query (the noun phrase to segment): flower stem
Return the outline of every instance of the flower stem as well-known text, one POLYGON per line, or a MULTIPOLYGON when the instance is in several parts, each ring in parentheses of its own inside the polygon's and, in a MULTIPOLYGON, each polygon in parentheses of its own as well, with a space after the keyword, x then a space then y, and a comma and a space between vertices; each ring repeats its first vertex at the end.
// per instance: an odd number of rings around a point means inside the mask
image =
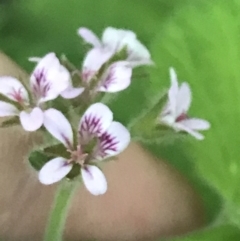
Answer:
POLYGON ((59 185, 55 195, 55 199, 53 203, 52 209, 50 214, 47 226, 44 238, 44 241, 59 241, 63 240, 63 234, 66 220, 72 197, 78 183, 79 182, 75 181, 71 182, 63 180, 59 185))

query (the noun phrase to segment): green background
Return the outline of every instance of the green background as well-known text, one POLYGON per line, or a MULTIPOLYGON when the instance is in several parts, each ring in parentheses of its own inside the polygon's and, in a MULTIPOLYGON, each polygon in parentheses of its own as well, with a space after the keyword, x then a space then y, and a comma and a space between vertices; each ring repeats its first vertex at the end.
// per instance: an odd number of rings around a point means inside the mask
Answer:
POLYGON ((212 125, 211 130, 206 133, 206 139, 201 142, 192 140, 181 142, 176 142, 171 146, 160 147, 156 144, 148 144, 147 147, 158 156, 164 157, 191 181, 203 198, 208 217, 209 227, 203 230, 182 238, 172 239, 178 241, 229 241, 240 241, 240 133, 239 129, 240 117, 240 11, 240 0, 213 0, 209 1, 145 0, 68 0, 12 0, 10 5, 7 0, 0 3, 0 48, 24 68, 30 71, 32 66, 26 59, 30 56, 41 56, 50 51, 54 51, 59 54, 64 53, 80 67, 84 49, 80 39, 76 34, 77 28, 81 26, 89 27, 95 32, 100 35, 103 29, 108 26, 131 29, 137 33, 139 37, 151 51, 156 67, 148 71, 149 76, 134 80, 131 88, 123 92, 111 105, 117 119, 127 124, 147 106, 153 97, 159 94, 159 90, 169 85, 168 68, 174 66, 180 79, 188 81, 191 85, 194 97, 190 114, 208 119, 212 125))

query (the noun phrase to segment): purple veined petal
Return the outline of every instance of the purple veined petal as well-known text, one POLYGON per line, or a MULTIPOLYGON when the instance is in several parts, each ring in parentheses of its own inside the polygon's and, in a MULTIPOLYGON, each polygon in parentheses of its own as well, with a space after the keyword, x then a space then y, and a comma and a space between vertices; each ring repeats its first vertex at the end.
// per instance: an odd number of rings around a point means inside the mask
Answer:
POLYGON ((0 77, 0 93, 10 99, 17 102, 25 104, 29 102, 29 97, 27 92, 25 88, 21 82, 17 79, 9 76, 2 76, 4 77, 0 77))
POLYGON ((56 157, 58 158, 55 158, 46 163, 39 172, 38 177, 40 182, 45 185, 49 185, 57 182, 61 180, 70 172, 72 168, 72 164, 67 163, 67 160, 61 157, 56 157))
POLYGON ((129 30, 118 29, 111 27, 109 27, 104 30, 102 38, 102 41, 105 47, 107 47, 115 52, 120 50, 127 44, 128 46, 128 40, 136 39, 136 37, 135 33, 129 30))
POLYGON ((113 52, 103 48, 94 48, 88 52, 83 63, 83 70, 82 74, 83 80, 88 81, 96 74, 103 64, 104 64, 112 57, 113 53, 113 52))
POLYGON ((109 128, 99 137, 99 141, 94 154, 95 158, 99 159, 103 159, 111 156, 115 156, 122 152, 129 144, 131 139, 129 131, 122 124, 118 122, 112 122, 109 128))
POLYGON ((43 122, 43 114, 42 110, 38 107, 34 107, 30 113, 29 113, 25 111, 21 111, 19 117, 20 117, 20 121, 23 128, 27 131, 35 131, 39 129, 42 126, 43 122))
POLYGON ((204 136, 198 132, 193 130, 187 126, 186 126, 180 122, 174 124, 174 128, 178 131, 184 131, 188 133, 194 137, 199 140, 203 140, 204 138, 204 136))
POLYGON ((62 143, 63 143, 66 148, 71 149, 73 148, 73 133, 72 128, 69 122, 63 114, 59 111, 55 109, 52 108, 47 110, 44 113, 44 119, 43 123, 45 127, 50 134, 57 139, 62 143))
POLYGON ((30 83, 33 93, 35 97, 39 103, 54 99, 58 97, 61 92, 68 88, 71 82, 70 75, 69 71, 65 67, 60 64, 60 62, 54 53, 50 53, 45 56, 39 61, 30 78, 30 83))
POLYGON ((207 121, 202 119, 192 118, 188 118, 190 119, 182 120, 180 123, 189 128, 193 130, 208 130, 210 127, 210 123, 207 121))
POLYGON ((176 117, 177 117, 176 109, 177 107, 177 99, 179 90, 178 87, 178 83, 177 76, 175 70, 171 67, 169 71, 170 71, 170 75, 171 85, 168 92, 168 107, 170 112, 176 117))
POLYGON ((79 88, 75 88, 71 86, 72 87, 69 87, 65 90, 62 92, 61 91, 61 96, 66 99, 70 99, 75 98, 82 94, 85 88, 81 87, 79 88))
POLYGON ((79 36, 83 38, 85 42, 90 44, 94 46, 95 47, 101 47, 102 45, 99 39, 91 30, 87 28, 82 27, 80 28, 79 28, 77 32, 79 36))
POLYGON ((80 144, 87 144, 90 139, 94 136, 99 136, 107 130, 112 122, 113 118, 113 114, 111 110, 105 105, 101 103, 95 103, 88 108, 82 117, 79 124, 79 132, 80 144))
POLYGON ((0 117, 13 116, 19 115, 19 110, 13 105, 6 102, 0 101, 0 117))
POLYGON ((184 113, 187 113, 189 109, 191 102, 191 91, 189 86, 188 83, 184 82, 184 84, 183 82, 179 88, 179 89, 176 101, 176 117, 177 117, 184 113))
POLYGON ((85 165, 84 168, 81 168, 81 173, 84 184, 86 188, 91 194, 95 195, 95 196, 104 194, 107 190, 107 182, 105 177, 101 170, 97 167, 92 165, 85 165))
POLYGON ((99 91, 106 92, 117 92, 125 89, 129 86, 131 82, 132 70, 128 65, 128 62, 122 61, 120 61, 115 63, 110 66, 109 67, 103 77, 100 81, 100 83, 102 83, 100 88, 99 91))

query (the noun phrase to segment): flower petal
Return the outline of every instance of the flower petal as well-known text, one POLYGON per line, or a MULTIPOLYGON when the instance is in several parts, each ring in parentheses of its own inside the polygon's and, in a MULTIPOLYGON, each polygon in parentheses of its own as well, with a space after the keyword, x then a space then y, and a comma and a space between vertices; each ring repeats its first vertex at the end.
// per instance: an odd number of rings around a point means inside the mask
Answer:
POLYGON ((118 122, 112 122, 110 126, 107 130, 107 131, 102 134, 99 138, 99 142, 94 154, 95 158, 99 159, 106 158, 108 157, 117 155, 123 151, 129 144, 131 139, 129 131, 122 124, 118 122))
POLYGON ((113 119, 113 114, 111 110, 105 105, 101 103, 95 103, 88 108, 82 117, 79 124, 79 130, 80 140, 81 144, 86 144, 91 138, 95 136, 99 136, 106 131, 109 127, 113 119))
MULTIPOLYGON (((129 56, 128 56, 127 60, 130 61, 138 61, 145 60, 145 61, 150 63, 151 61, 151 56, 149 51, 148 50, 140 41, 135 38, 133 38, 125 37, 122 42, 122 44, 127 46, 129 56)), ((141 63, 140 61, 139 63, 141 63)))
POLYGON ((85 167, 83 168, 81 168, 81 173, 84 184, 88 191, 92 194, 98 196, 96 195, 101 195, 105 193, 107 190, 107 182, 105 177, 101 170, 98 167, 90 165, 85 165, 85 167))
POLYGON ((39 69, 41 70, 43 69, 54 68, 58 67, 60 63, 59 62, 58 58, 57 58, 55 53, 51 52, 42 57, 39 57, 39 61, 34 70, 35 71, 39 69))
POLYGON ((117 29, 110 27, 109 27, 104 31, 102 40, 105 47, 107 47, 112 50, 116 52, 119 51, 126 46, 128 51, 128 56, 127 61, 132 62, 132 63, 131 67, 135 67, 141 65, 147 65, 152 64, 151 58, 150 54, 148 50, 137 38, 136 34, 133 32, 129 30, 117 29))
POLYGON ((187 126, 186 126, 180 122, 176 123, 175 123, 173 127, 178 131, 184 131, 188 133, 194 137, 199 140, 203 140, 204 138, 204 136, 198 132, 193 130, 187 126))
POLYGON ((29 113, 25 111, 21 111, 20 114, 20 121, 23 127, 26 131, 35 131, 41 127, 43 123, 43 114, 42 110, 38 107, 36 107, 29 113))
POLYGON ((129 30, 118 29, 111 27, 109 27, 104 30, 102 38, 102 43, 103 41, 104 46, 114 51, 115 52, 121 50, 127 43, 129 39, 136 39, 136 37, 135 33, 129 30))
POLYGON ((44 123, 43 123, 45 127, 50 134, 61 142, 66 146, 66 148, 72 149, 73 145, 73 133, 72 128, 69 122, 63 114, 59 111, 55 109, 52 108, 47 110, 44 113, 44 123))
POLYGON ((125 89, 130 85, 131 81, 132 69, 128 66, 128 62, 123 61, 119 61, 111 65, 107 70, 102 79, 100 82, 102 85, 99 90, 99 91, 108 92, 115 92, 120 91, 125 89))
POLYGON ((67 89, 62 92, 61 91, 61 96, 66 99, 70 99, 75 98, 83 93, 83 92, 85 88, 81 87, 80 88, 68 87, 67 89))
POLYGON ((58 158, 55 158, 46 163, 39 172, 39 180, 42 184, 47 185, 49 185, 57 182, 64 178, 71 170, 72 168, 72 164, 68 164, 66 159, 65 159, 61 157, 56 157, 58 158))
POLYGON ((13 105, 2 101, 0 101, 0 117, 10 116, 14 116, 19 114, 19 110, 13 105))
POLYGON ((83 80, 88 81, 96 74, 103 64, 104 64, 112 57, 113 53, 114 52, 101 48, 94 48, 88 52, 85 59, 83 63, 83 72, 82 74, 83 80))
POLYGON ((101 47, 101 43, 99 39, 91 30, 87 28, 82 27, 78 29, 78 35, 84 39, 84 41, 94 46, 95 47, 101 47))
POLYGON ((191 119, 188 119, 180 121, 180 123, 189 128, 193 130, 208 130, 210 127, 210 123, 208 121, 201 119, 193 118, 189 118, 191 119))
POLYGON ((188 113, 187 112, 190 106, 191 102, 191 91, 189 86, 188 83, 182 83, 179 89, 176 101, 176 117, 177 117, 184 113, 188 113))
POLYGON ((24 103, 28 103, 29 101, 28 93, 23 85, 18 79, 8 76, 3 76, 5 77, 0 77, 0 93, 10 99, 14 101, 24 103))
POLYGON ((171 85, 168 92, 168 102, 169 100, 168 107, 168 111, 170 111, 175 118, 176 114, 176 109, 178 93, 178 85, 177 76, 175 70, 172 68, 170 68, 170 73, 171 85))
POLYGON ((71 82, 70 81, 70 74, 66 68, 60 64, 60 63, 58 59, 54 53, 50 53, 41 58, 41 59, 38 63, 33 72, 30 78, 30 82, 32 90, 32 91, 36 98, 39 102, 43 102, 57 98, 59 94, 67 88, 68 88, 71 82))

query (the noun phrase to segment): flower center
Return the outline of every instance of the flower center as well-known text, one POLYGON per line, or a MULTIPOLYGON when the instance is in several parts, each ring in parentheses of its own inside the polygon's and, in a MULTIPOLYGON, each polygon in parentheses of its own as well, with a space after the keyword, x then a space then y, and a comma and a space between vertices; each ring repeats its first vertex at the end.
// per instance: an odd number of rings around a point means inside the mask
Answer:
POLYGON ((77 150, 71 151, 70 150, 71 156, 71 157, 69 161, 72 162, 73 162, 80 165, 82 167, 84 166, 86 159, 88 155, 88 154, 83 152, 81 146, 79 146, 81 145, 77 146, 77 150))

